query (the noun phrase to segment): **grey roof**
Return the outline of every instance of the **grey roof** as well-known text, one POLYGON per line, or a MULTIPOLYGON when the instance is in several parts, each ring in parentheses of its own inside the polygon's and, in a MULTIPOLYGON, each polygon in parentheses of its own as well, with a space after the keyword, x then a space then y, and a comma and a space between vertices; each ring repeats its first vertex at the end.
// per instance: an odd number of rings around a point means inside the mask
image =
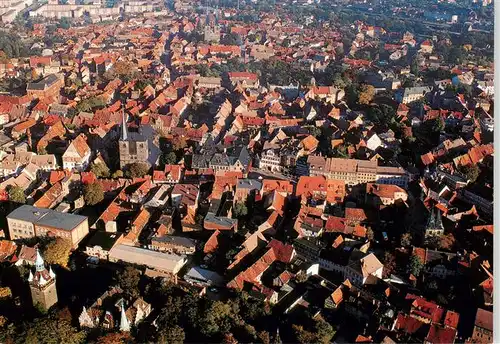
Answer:
POLYGON ((193 154, 192 157, 192 168, 208 168, 209 164, 209 161, 211 157, 209 154, 208 156, 205 154, 193 154))
POLYGON ((121 261, 134 264, 147 266, 153 269, 157 269, 161 271, 177 274, 178 272, 187 261, 186 256, 182 255, 171 254, 158 252, 141 248, 123 245, 124 244, 118 244, 111 249, 109 253, 110 260, 115 261, 121 261))
POLYGON ((228 156, 224 153, 217 153, 216 152, 210 161, 210 165, 225 166, 229 166, 230 164, 230 162, 228 156))
POLYGON ((260 190, 262 187, 262 182, 252 179, 239 179, 238 181, 237 188, 247 189, 254 190, 260 190))
POLYGON ((66 230, 72 230, 88 218, 84 216, 66 213, 62 213, 49 209, 39 208, 28 205, 23 205, 10 213, 7 217, 9 219, 14 219, 31 222, 37 225, 51 227, 66 230))
POLYGON ((40 81, 35 83, 29 83, 27 87, 28 90, 44 90, 45 88, 50 86, 60 79, 54 74, 51 74, 46 77, 40 81))
POLYGON ((419 94, 424 95, 432 90, 432 87, 428 86, 423 86, 421 87, 415 87, 405 88, 404 92, 404 96, 413 95, 419 94))
POLYGON ((156 237, 151 238, 152 242, 169 243, 171 243, 175 245, 186 247, 195 247, 195 243, 194 240, 185 237, 177 236, 173 236, 168 235, 164 236, 156 237))
POLYGON ((184 277, 184 279, 188 280, 193 279, 199 281, 211 282, 210 284, 218 285, 222 285, 224 281, 223 277, 217 273, 213 271, 207 270, 200 267, 192 267, 184 277))
POLYGON ((206 222, 214 223, 220 225, 220 226, 224 226, 229 228, 234 226, 237 222, 237 220, 226 217, 219 217, 212 213, 207 213, 207 214, 204 220, 206 222))
POLYGON ((248 151, 246 147, 242 147, 239 153, 237 160, 239 160, 242 165, 247 167, 251 160, 251 158, 248 151))

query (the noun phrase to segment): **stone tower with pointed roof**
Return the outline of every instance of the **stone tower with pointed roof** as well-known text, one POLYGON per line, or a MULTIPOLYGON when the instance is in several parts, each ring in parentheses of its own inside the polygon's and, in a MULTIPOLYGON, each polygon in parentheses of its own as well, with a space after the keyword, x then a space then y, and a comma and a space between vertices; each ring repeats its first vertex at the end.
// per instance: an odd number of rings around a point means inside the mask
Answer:
POLYGON ((444 228, 441 217, 441 213, 439 209, 435 209, 433 206, 430 211, 430 215, 427 222, 425 230, 425 236, 426 238, 430 237, 439 236, 444 234, 444 228))
POLYGON ((120 169, 122 169, 133 163, 144 163, 148 164, 149 153, 148 140, 138 133, 134 132, 128 132, 125 114, 123 114, 122 118, 121 133, 119 143, 120 169))
POLYGON ((30 287, 33 304, 35 306, 37 305, 43 309, 47 310, 58 301, 56 286, 56 276, 52 270, 52 268, 47 269, 43 258, 37 249, 35 264, 35 272, 30 271, 28 279, 30 287))

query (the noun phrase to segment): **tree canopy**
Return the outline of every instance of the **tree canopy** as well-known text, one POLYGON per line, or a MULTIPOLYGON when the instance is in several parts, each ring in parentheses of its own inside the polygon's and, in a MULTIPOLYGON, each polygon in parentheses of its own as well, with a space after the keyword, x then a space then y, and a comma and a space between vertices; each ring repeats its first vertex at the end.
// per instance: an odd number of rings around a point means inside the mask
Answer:
POLYGON ((248 210, 245 204, 241 202, 237 202, 234 206, 233 209, 233 213, 234 217, 238 218, 246 216, 248 212, 248 210))
POLYGON ((137 162, 132 164, 131 164, 126 172, 127 177, 132 178, 141 178, 145 176, 149 171, 149 167, 148 165, 144 163, 137 162))
POLYGON ((22 203, 22 204, 26 203, 26 197, 24 193, 24 189, 18 186, 13 186, 8 189, 9 200, 16 203, 22 203))
POLYGON ((423 271, 424 266, 423 262, 420 259, 420 258, 415 255, 412 255, 409 260, 409 267, 410 271, 413 275, 417 277, 420 276, 422 269, 423 271))
POLYGON ((100 203, 104 198, 104 190, 101 184, 99 183, 92 183, 90 184, 86 184, 84 188, 84 199, 87 205, 94 205, 100 203))
POLYGON ((59 265, 63 267, 67 267, 69 259, 69 256, 71 252, 72 244, 68 239, 60 238, 62 237, 57 237, 48 244, 45 249, 43 254, 45 261, 49 264, 55 264, 59 265))
POLYGON ((110 176, 110 171, 108 167, 103 163, 92 163, 90 167, 90 169, 97 177, 101 177, 106 178, 110 176))

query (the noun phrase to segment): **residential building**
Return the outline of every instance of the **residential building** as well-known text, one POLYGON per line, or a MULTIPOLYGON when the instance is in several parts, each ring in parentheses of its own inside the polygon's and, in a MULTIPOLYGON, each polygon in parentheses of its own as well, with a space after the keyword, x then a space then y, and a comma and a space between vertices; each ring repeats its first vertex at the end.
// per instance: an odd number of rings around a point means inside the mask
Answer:
POLYGON ((186 255, 195 253, 196 249, 196 244, 193 240, 186 237, 167 235, 163 236, 153 237, 149 246, 149 249, 157 251, 186 255))
POLYGON ((29 97, 34 98, 45 98, 52 97, 56 99, 58 98, 60 91, 64 86, 64 79, 61 75, 55 74, 50 74, 38 82, 32 83, 28 83, 26 90, 29 97))
POLYGON ((399 200, 405 202, 408 200, 408 195, 406 191, 400 187, 396 185, 392 185, 372 183, 366 183, 366 202, 370 198, 372 202, 376 205, 389 205, 393 204, 399 200))
POLYGON ((493 343, 493 313, 484 309, 478 308, 476 315, 472 337, 472 343, 493 343))
POLYGON ((109 258, 109 252, 119 241, 123 234, 112 232, 107 232, 100 230, 98 230, 93 233, 88 241, 85 246, 85 252, 88 256, 93 257, 107 261, 109 258))
POLYGON ((63 168, 70 170, 75 169, 79 171, 82 171, 86 169, 89 163, 91 155, 91 150, 86 141, 85 135, 81 134, 74 140, 70 144, 64 153, 62 157, 63 164, 63 168))
POLYGON ((330 179, 340 180, 345 181, 346 184, 351 185, 374 182, 381 184, 393 184, 403 187, 407 186, 409 179, 408 173, 401 167, 379 166, 377 161, 373 161, 341 158, 324 158, 320 156, 316 156, 310 155, 307 161, 309 168, 309 174, 312 176, 324 176, 330 179))

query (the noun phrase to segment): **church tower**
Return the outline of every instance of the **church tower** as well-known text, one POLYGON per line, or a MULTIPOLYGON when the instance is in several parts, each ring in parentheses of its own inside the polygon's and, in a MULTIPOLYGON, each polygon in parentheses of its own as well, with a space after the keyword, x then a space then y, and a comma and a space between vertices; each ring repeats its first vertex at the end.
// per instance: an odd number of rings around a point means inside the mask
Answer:
POLYGON ((119 141, 119 145, 120 167, 122 169, 133 163, 148 163, 149 153, 148 143, 146 139, 141 135, 137 133, 133 132, 128 132, 126 120, 124 112, 122 118, 121 133, 119 141))
POLYGON ((47 310, 58 301, 57 297, 56 282, 56 276, 52 270, 52 268, 46 269, 44 260, 37 248, 37 253, 35 263, 35 273, 30 272, 28 279, 30 287, 33 304, 34 306, 39 305, 42 309, 47 310))
POLYGON ((441 213, 439 209, 435 211, 434 207, 432 207, 430 213, 430 215, 427 222, 425 230, 425 238, 439 236, 444 234, 444 227, 442 222, 441 213))

